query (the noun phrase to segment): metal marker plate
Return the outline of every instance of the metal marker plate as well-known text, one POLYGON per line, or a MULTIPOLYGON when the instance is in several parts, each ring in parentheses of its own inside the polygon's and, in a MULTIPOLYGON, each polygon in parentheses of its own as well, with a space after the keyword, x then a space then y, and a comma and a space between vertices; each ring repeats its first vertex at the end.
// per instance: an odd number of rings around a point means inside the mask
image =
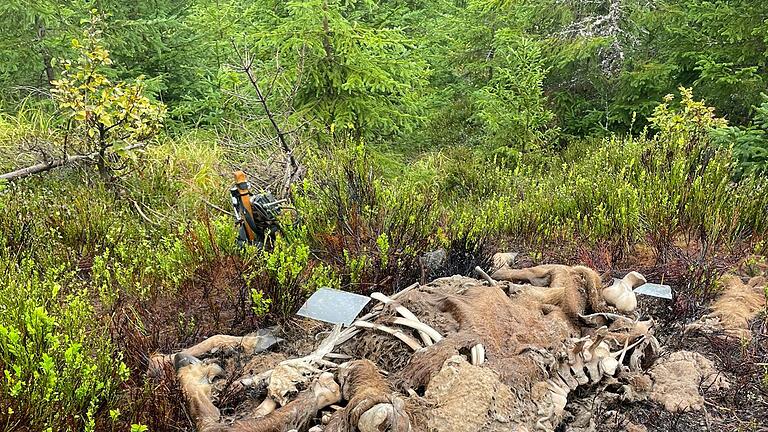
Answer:
POLYGON ((322 321, 334 324, 343 324, 349 326, 355 319, 366 305, 371 299, 369 297, 347 292, 329 288, 320 288, 305 302, 297 313, 297 315, 322 321))
POLYGON ((672 290, 670 286, 666 285, 651 283, 646 283, 636 288, 634 291, 637 294, 642 294, 650 296, 662 298, 671 300, 673 298, 672 294, 672 290))

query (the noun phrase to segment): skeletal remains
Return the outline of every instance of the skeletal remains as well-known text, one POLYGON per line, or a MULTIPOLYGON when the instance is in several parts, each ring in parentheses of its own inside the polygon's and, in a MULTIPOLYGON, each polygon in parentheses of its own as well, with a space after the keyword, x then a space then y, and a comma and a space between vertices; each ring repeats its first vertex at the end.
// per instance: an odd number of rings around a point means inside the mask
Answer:
MULTIPOLYGON (((255 357, 280 341, 267 333, 237 338, 219 335, 172 356, 154 356, 149 371, 156 374, 165 365, 173 364, 198 431, 321 431, 332 432, 506 430, 516 431, 554 430, 563 420, 571 391, 607 381, 623 384, 629 394, 648 393, 652 375, 645 374, 661 350, 653 332, 653 320, 637 317, 633 288, 646 280, 635 271, 605 289, 598 274, 589 268, 547 265, 524 269, 511 269, 509 255, 495 258, 497 269, 483 281, 460 276, 438 279, 424 286, 415 284, 391 296, 374 292, 375 306, 346 329, 336 326, 312 353, 304 357, 285 360, 268 370, 239 377, 226 376, 215 355, 234 350, 255 357), (216 405, 225 382, 229 393, 244 395, 251 402, 240 405, 236 413, 223 414, 216 405)), ((664 385, 674 387, 674 374, 659 366, 664 385)), ((696 409, 698 403, 689 403, 677 409, 696 409)))

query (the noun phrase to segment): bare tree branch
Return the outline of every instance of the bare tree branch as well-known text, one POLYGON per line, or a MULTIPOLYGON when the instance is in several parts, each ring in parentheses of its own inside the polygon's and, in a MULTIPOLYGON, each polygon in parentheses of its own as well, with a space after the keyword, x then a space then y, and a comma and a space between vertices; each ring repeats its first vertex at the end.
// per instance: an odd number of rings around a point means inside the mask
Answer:
POLYGON ((298 170, 298 165, 294 158, 285 138, 285 134, 277 123, 273 114, 270 109, 257 81, 256 80, 252 72, 252 58, 251 60, 246 52, 245 56, 238 54, 241 61, 242 69, 248 78, 256 93, 259 101, 263 108, 279 139, 281 146, 288 157, 294 170, 298 170))
MULTIPOLYGON (((92 153, 83 155, 73 155, 62 158, 44 162, 3 174, 0 174, 0 180, 6 180, 10 181, 47 171, 62 166, 67 165, 86 160, 92 162, 99 156, 99 150, 92 153)), ((126 151, 137 149, 145 146, 145 143, 140 143, 125 148, 126 151)))
POLYGON ((300 167, 286 139, 287 133, 281 129, 277 122, 273 113, 270 109, 266 99, 252 71, 253 60, 247 51, 242 55, 233 41, 233 46, 241 63, 240 68, 245 73, 256 93, 258 102, 260 103, 277 136, 278 140, 287 159, 286 171, 284 177, 284 185, 280 194, 284 197, 290 192, 290 184, 300 175, 300 167))

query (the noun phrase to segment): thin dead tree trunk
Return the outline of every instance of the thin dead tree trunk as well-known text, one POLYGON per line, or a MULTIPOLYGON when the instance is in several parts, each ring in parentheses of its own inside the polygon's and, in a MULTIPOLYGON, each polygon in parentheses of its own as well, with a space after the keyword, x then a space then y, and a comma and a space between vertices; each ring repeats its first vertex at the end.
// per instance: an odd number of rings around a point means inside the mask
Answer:
POLYGON ((99 173, 103 180, 106 181, 110 179, 109 171, 107 167, 106 153, 109 146, 107 145, 106 140, 107 130, 103 126, 99 125, 99 147, 97 159, 97 165, 99 173))
POLYGON ((43 44, 46 33, 46 28, 43 19, 39 15, 35 15, 35 24, 37 36, 37 40, 40 45, 40 49, 39 51, 42 57, 45 72, 48 83, 50 87, 55 79, 55 75, 52 64, 52 58, 50 54, 43 44))
POLYGON ((252 67, 253 61, 247 55, 244 57, 238 54, 240 58, 242 71, 245 73, 256 93, 258 100, 267 116, 276 134, 282 149, 286 156, 286 170, 283 189, 281 194, 284 198, 290 191, 290 184, 295 181, 300 171, 300 167, 294 156, 292 151, 286 139, 287 133, 281 129, 276 120, 274 115, 270 109, 265 96, 252 72, 252 67))

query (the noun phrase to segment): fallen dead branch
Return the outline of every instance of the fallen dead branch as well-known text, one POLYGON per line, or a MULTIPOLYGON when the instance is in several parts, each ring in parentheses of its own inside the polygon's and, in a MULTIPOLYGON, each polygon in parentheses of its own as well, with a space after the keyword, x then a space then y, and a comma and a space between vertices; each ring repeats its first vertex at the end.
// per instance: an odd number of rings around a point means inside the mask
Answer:
MULTIPOLYGON (((62 158, 40 163, 13 171, 8 173, 0 174, 0 180, 12 181, 32 175, 48 171, 55 168, 75 164, 79 162, 86 161, 90 163, 95 163, 100 153, 98 150, 89 154, 73 155, 69 155, 62 158)), ((125 147, 124 151, 130 151, 142 148, 147 144, 141 143, 125 147)))

